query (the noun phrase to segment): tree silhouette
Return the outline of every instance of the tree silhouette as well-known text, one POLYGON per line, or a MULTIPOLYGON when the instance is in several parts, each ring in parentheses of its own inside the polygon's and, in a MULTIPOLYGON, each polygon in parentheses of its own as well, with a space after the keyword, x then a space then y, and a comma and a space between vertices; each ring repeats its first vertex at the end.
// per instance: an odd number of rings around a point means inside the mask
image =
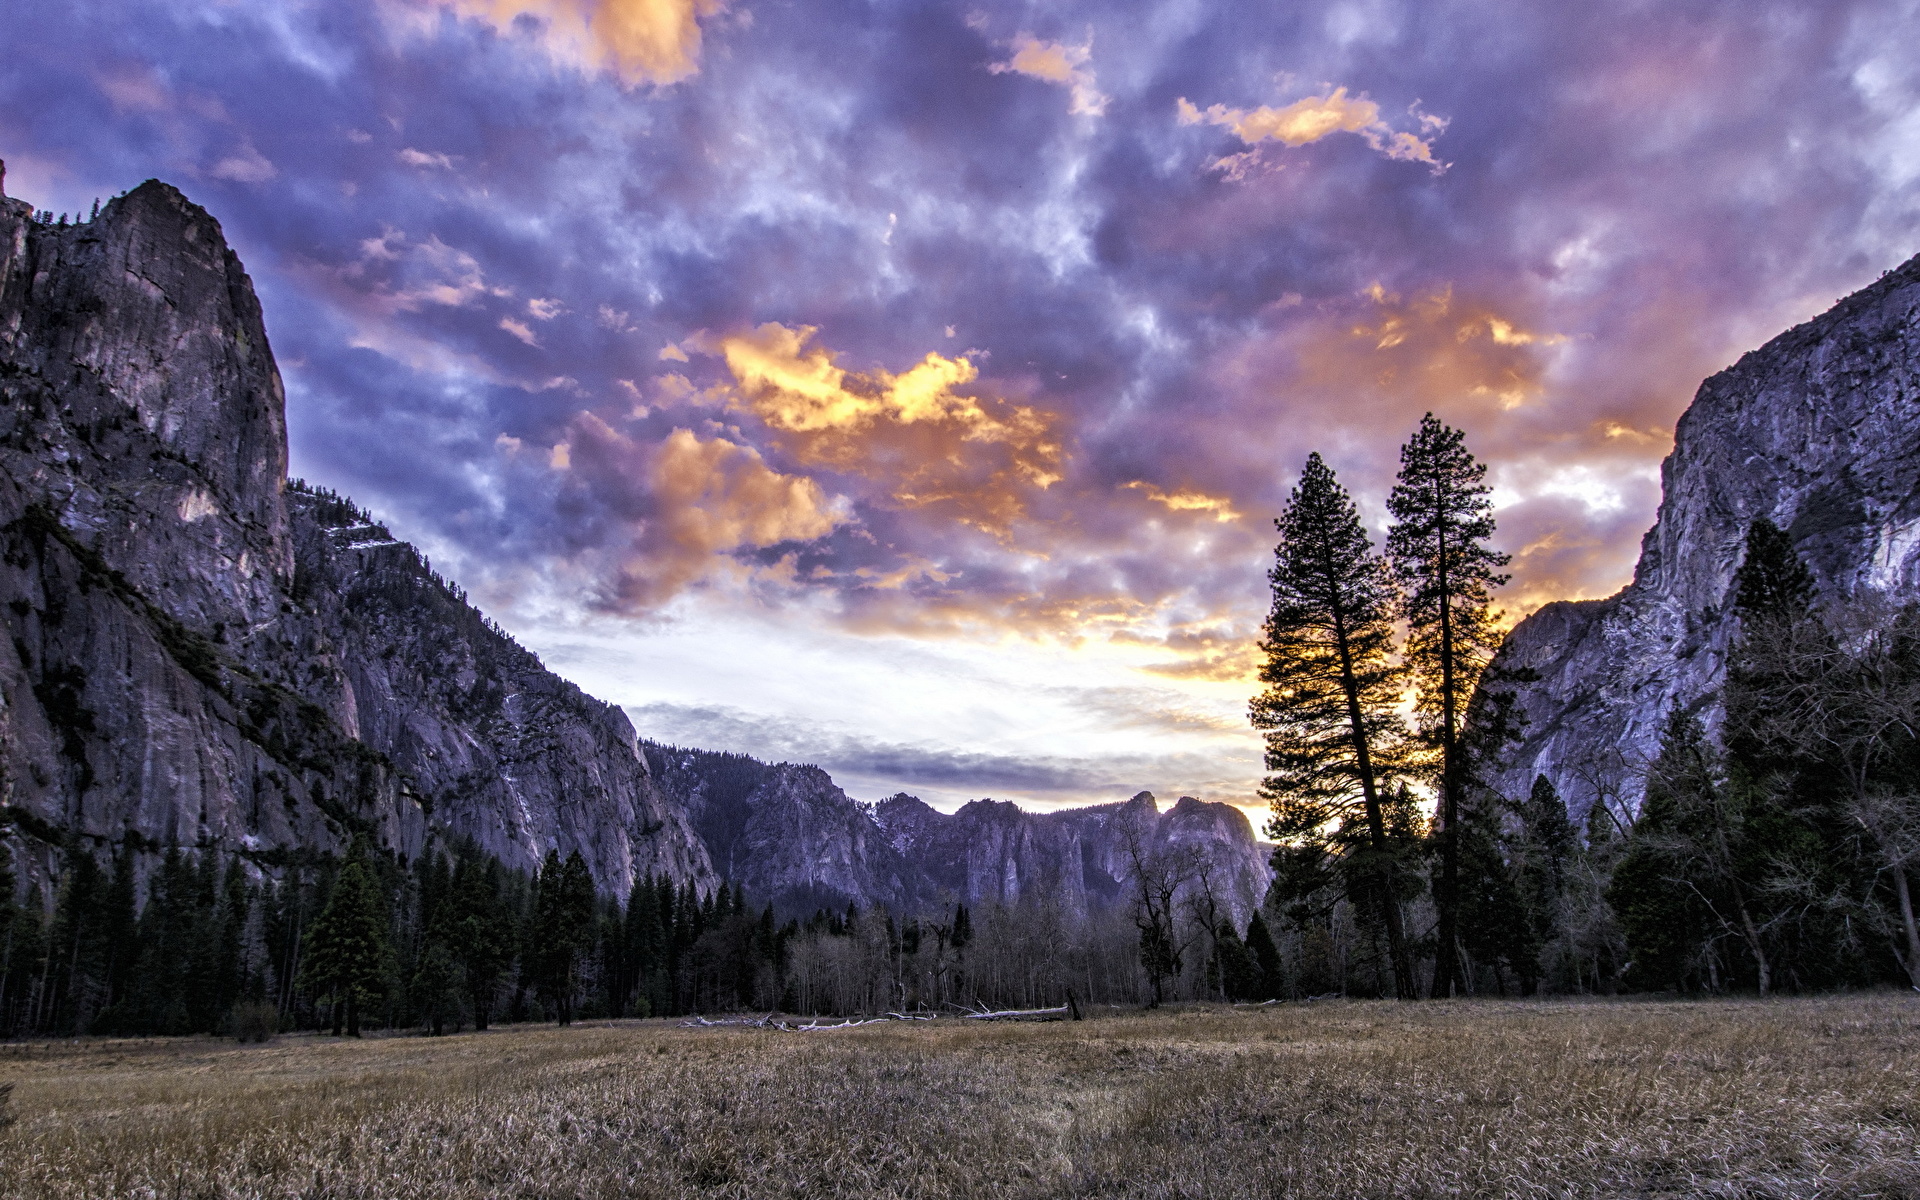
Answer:
POLYGON ((1458 917, 1461 805, 1468 767, 1462 743, 1462 717, 1497 640, 1489 592, 1509 578, 1497 570, 1511 560, 1484 545, 1495 529, 1484 468, 1464 446, 1464 435, 1428 413, 1401 451, 1401 470, 1387 502, 1395 521, 1388 534, 1387 553, 1402 589, 1401 612, 1408 630, 1404 653, 1418 687, 1417 706, 1423 736, 1436 755, 1442 870, 1435 901, 1439 917, 1432 996, 1451 996, 1460 983, 1458 917))
POLYGON ((1283 515, 1275 522, 1281 536, 1270 575, 1272 604, 1261 646, 1267 657, 1259 676, 1267 688, 1250 702, 1250 722, 1265 732, 1267 777, 1261 789, 1274 808, 1267 833, 1281 846, 1282 870, 1307 869, 1310 881, 1324 871, 1340 873, 1355 898, 1378 918, 1387 934, 1396 992, 1402 1000, 1416 997, 1415 983, 1397 895, 1396 866, 1380 794, 1385 777, 1396 769, 1405 731, 1397 711, 1404 673, 1392 657, 1396 595, 1387 568, 1375 552, 1350 497, 1317 453, 1309 456, 1283 515))

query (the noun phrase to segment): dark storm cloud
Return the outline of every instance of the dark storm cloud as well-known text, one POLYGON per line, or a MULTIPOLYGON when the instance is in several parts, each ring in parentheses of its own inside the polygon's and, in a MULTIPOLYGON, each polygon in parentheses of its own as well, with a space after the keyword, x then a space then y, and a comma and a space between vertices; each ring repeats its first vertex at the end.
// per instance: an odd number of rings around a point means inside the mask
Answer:
POLYGON ((1321 449, 1376 515, 1401 440, 1427 408, 1466 428, 1500 486, 1518 604, 1617 587, 1649 518, 1670 426, 1701 376, 1914 249, 1915 65, 1893 4, 1132 6, 668 5, 684 19, 638 50, 603 39, 597 3, 168 5, 152 2, 32 7, 9 18, 17 54, 0 91, 11 190, 58 210, 160 174, 219 215, 261 284, 292 395, 296 468, 372 502, 486 595, 545 585, 588 605, 637 614, 714 585, 828 599, 855 630, 994 628, 1163 639, 1172 675, 1232 672, 1232 640, 1258 620, 1271 517, 1307 451, 1321 449), (790 356, 859 401, 838 424, 798 430, 786 394, 743 378, 724 346, 766 328, 812 331, 790 356), (892 385, 930 362, 951 379, 919 408, 892 385))

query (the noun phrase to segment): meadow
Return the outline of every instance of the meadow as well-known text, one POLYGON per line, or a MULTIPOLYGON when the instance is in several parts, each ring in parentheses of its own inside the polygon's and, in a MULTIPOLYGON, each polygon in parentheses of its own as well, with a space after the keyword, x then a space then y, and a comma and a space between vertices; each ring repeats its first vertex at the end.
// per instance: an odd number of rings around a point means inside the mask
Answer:
POLYGON ((248 1047, 207 1038, 0 1045, 0 1083, 15 1085, 0 1143, 0 1194, 10 1197, 1207 1197, 1570 1196, 1920 1197, 1920 996, 1890 994, 1767 1001, 1314 1002, 1254 1008, 1196 1007, 1041 1024, 984 1024, 951 1019, 799 1033, 757 1028, 688 1028, 667 1020, 499 1029, 482 1034, 342 1040, 302 1035, 248 1047))

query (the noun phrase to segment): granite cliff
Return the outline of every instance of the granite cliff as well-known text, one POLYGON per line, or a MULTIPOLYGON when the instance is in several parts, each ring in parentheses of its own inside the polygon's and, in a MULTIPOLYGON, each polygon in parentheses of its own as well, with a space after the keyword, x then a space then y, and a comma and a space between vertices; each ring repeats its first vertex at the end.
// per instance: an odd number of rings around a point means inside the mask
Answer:
POLYGON ((1765 516, 1787 531, 1816 578, 1822 603, 1877 595, 1901 601, 1920 599, 1920 261, 1919 256, 1810 322, 1791 329, 1704 382, 1676 429, 1675 446, 1662 468, 1663 499, 1630 585, 1609 599, 1549 604, 1518 625, 1504 641, 1495 665, 1533 668, 1541 679, 1518 690, 1527 726, 1499 786, 1521 795, 1537 773, 1550 777, 1576 815, 1604 793, 1637 807, 1645 765, 1655 756, 1662 719, 1674 704, 1697 707, 1713 726, 1730 643, 1730 588, 1750 521, 1765 516))
POLYGON ((532 868, 549 849, 584 853, 601 888, 622 893, 638 873, 709 882, 714 871, 683 810, 655 787, 626 716, 553 675, 482 616, 417 553, 341 498, 288 485, 284 396, 251 283, 213 218, 169 186, 150 180, 79 225, 54 225, 0 195, 0 766, 0 805, 46 857, 55 838, 148 847, 197 844, 274 859, 340 849, 358 832, 413 856, 434 837, 471 839, 515 867, 532 868))
POLYGON ((687 810, 720 872, 786 913, 878 903, 909 912, 947 904, 1010 904, 1047 898, 1077 916, 1127 903, 1132 872, 1129 837, 1149 856, 1185 846, 1204 868, 1219 904, 1243 926, 1264 897, 1271 876, 1267 848, 1256 841, 1246 816, 1234 806, 1183 797, 1164 813, 1145 791, 1125 803, 1034 813, 1004 801, 974 800, 949 815, 903 793, 870 806, 851 799, 817 766, 760 763, 752 758, 649 744, 646 749, 654 776, 687 810))

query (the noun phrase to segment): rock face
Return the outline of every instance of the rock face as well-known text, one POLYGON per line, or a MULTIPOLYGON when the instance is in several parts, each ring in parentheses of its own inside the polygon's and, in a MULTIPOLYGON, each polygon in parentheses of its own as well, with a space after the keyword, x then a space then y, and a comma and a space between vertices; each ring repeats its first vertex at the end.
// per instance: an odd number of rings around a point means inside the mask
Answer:
POLYGON ((645 750, 650 766, 665 791, 685 808, 718 873, 759 901, 773 902, 782 913, 808 914, 817 909, 882 903, 896 910, 911 906, 918 898, 911 871, 875 824, 869 808, 851 799, 817 766, 789 764, 770 765, 742 756, 647 744, 645 750))
POLYGON ((904 793, 870 806, 852 800, 818 767, 762 764, 750 758, 648 744, 646 749, 655 776, 687 809, 720 873, 786 914, 802 915, 817 909, 882 903, 898 911, 918 911, 959 902, 971 905, 1050 899, 1079 916, 1127 903, 1132 872, 1128 832, 1147 855, 1190 846, 1223 909, 1243 926, 1265 894, 1271 876, 1267 849, 1255 841, 1250 824, 1238 808, 1184 797, 1163 814, 1148 792, 1123 803, 1044 813, 1027 812, 1008 802, 978 799, 947 815, 904 793))
POLYGON ((81 225, 52 227, 21 202, 0 198, 0 616, 0 801, 23 828, 107 843, 218 846, 270 862, 303 852, 339 850, 358 831, 413 856, 433 838, 470 838, 516 868, 533 868, 549 849, 582 851, 602 889, 623 892, 638 873, 710 882, 714 872, 682 809, 655 787, 625 715, 553 675, 464 601, 420 556, 341 498, 287 486, 284 396, 251 284, 213 219, 170 187, 150 180, 81 225))
POLYGON ((1656 755, 1661 721, 1674 704, 1701 707, 1713 728, 1731 635, 1730 588, 1751 519, 1766 516, 1788 532, 1814 574, 1823 601, 1878 593, 1902 600, 1920 599, 1920 263, 1919 256, 1814 320, 1790 330, 1705 382, 1677 426, 1674 449, 1662 467, 1663 501, 1630 585, 1608 600, 1548 604, 1512 630, 1497 658, 1498 665, 1532 667, 1542 679, 1519 690, 1520 706, 1530 722, 1501 786, 1522 795, 1537 773, 1551 777, 1577 815, 1605 791, 1637 807, 1645 765, 1656 755))

